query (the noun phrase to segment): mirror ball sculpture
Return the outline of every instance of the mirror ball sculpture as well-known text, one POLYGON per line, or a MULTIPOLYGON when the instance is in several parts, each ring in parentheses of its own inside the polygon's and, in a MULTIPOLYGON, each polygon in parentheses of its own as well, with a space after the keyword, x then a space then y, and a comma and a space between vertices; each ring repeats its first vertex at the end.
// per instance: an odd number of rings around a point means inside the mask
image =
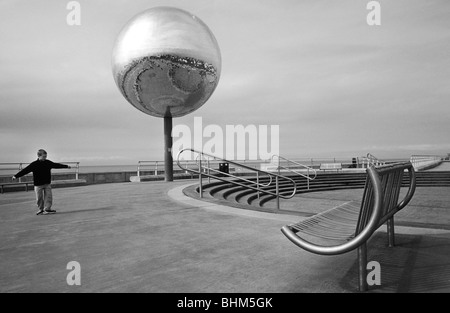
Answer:
POLYGON ((197 17, 183 10, 170 7, 157 7, 145 11, 132 18, 124 27, 118 36, 113 49, 112 63, 113 75, 118 88, 129 103, 139 110, 152 116, 164 118, 165 154, 165 175, 166 181, 173 181, 172 135, 172 117, 180 117, 190 113, 201 107, 211 96, 218 84, 221 71, 221 60, 220 49, 214 36, 206 24, 197 17))

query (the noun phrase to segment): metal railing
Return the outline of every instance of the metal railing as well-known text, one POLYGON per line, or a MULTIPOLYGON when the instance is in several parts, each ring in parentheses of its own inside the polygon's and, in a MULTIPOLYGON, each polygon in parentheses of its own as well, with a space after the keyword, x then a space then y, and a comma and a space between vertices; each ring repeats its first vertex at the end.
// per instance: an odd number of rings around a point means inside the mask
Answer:
MULTIPOLYGON (((164 161, 138 161, 137 168, 137 176, 141 176, 145 173, 152 173, 152 175, 158 175, 158 173, 164 171, 164 161)), ((261 167, 261 164, 265 164, 271 162, 268 160, 237 160, 238 163, 246 165, 255 169, 261 167)), ((188 159, 179 161, 187 167, 190 165, 197 165, 197 162, 196 158, 192 159, 188 159)), ((237 172, 246 170, 241 168, 230 168, 231 171, 235 171, 237 172)), ((174 165, 177 165, 177 161, 174 161, 174 165)), ((219 163, 219 161, 211 162, 212 163, 219 163)))
POLYGON ((280 209, 280 199, 290 199, 295 196, 297 189, 295 181, 287 177, 281 175, 268 172, 258 169, 233 161, 228 160, 189 148, 179 151, 177 158, 177 164, 179 168, 199 176, 199 195, 201 199, 203 196, 203 176, 225 182, 248 189, 256 191, 259 199, 261 193, 271 195, 276 197, 276 203, 277 209, 280 209), (231 164, 237 168, 242 168, 249 172, 254 172, 256 175, 256 182, 251 180, 218 170, 209 166, 211 161, 219 161, 225 163, 231 164), (181 155, 186 152, 197 153, 196 162, 197 169, 192 169, 187 167, 183 167, 180 159, 181 155), (286 195, 280 192, 280 180, 284 180, 290 182, 292 185, 292 193, 286 195), (260 176, 263 175, 269 177, 269 184, 260 183, 260 176), (275 193, 274 191, 263 189, 268 187, 273 183, 273 179, 275 179, 275 193), (233 178, 231 180, 226 178, 233 178))
MULTIPOLYGON (((164 170, 164 161, 138 161, 137 170, 137 175, 138 177, 142 176, 144 172, 149 172, 154 174, 152 175, 158 175, 160 170, 162 173, 164 170)), ((196 164, 195 161, 191 160, 183 160, 183 162, 186 166, 190 164, 196 164)), ((175 166, 176 162, 174 162, 175 166)))
POLYGON ((445 159, 441 156, 433 155, 412 155, 410 159, 410 161, 416 171, 427 168, 436 166, 442 163, 443 159, 445 159))
POLYGON ((280 174, 280 170, 282 169, 293 173, 303 177, 306 178, 307 182, 307 188, 309 191, 310 187, 310 181, 314 180, 317 176, 317 171, 313 168, 292 160, 283 157, 278 155, 273 155, 271 161, 272 159, 272 163, 276 157, 277 160, 276 165, 277 166, 278 174, 280 174), (303 171, 306 171, 306 175, 298 170, 299 168, 303 171), (314 177, 310 177, 310 172, 314 173, 314 177), (282 162, 286 163, 288 165, 283 167, 282 162), (291 168, 290 164, 294 165, 295 169, 291 168))
POLYGON ((367 168, 373 165, 374 166, 381 166, 386 164, 388 162, 379 159, 372 154, 370 153, 366 153, 368 154, 364 157, 359 158, 358 163, 362 165, 363 168, 367 168))
POLYGON ((410 161, 406 158, 402 159, 397 159, 381 160, 369 153, 365 156, 353 157, 342 157, 320 158, 294 158, 295 161, 308 166, 315 169, 319 169, 321 164, 326 163, 338 163, 342 165, 342 168, 353 168, 366 169, 372 165, 377 166, 381 166, 387 164, 410 161))
MULTIPOLYGON (((0 163, 0 173, 3 171, 7 171, 11 176, 15 174, 23 169, 31 163, 19 162, 21 163, 0 163)), ((79 167, 80 162, 62 162, 60 163, 68 165, 75 170, 74 175, 75 175, 75 179, 78 180, 79 178, 79 173, 80 165, 79 167)), ((19 183, 23 182, 22 181, 22 178, 18 179, 19 183)), ((2 176, 6 176, 1 174, 0 174, 2 176)))

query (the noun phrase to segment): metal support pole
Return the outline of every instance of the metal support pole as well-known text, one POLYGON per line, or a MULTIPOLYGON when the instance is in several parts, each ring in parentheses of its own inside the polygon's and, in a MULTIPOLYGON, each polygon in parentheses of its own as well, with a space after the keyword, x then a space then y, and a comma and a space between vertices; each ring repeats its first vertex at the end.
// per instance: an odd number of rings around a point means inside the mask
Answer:
POLYGON ((259 179, 259 172, 257 172, 257 187, 258 191, 257 192, 257 197, 259 201, 260 198, 260 194, 259 179))
POLYGON ((388 239, 388 243, 389 247, 394 247, 395 245, 395 238, 394 221, 394 217, 393 217, 387 221, 387 227, 388 239))
POLYGON ((278 156, 278 176, 276 178, 276 196, 277 194, 276 200, 276 204, 277 210, 280 210, 280 205, 279 188, 279 184, 280 168, 280 159, 278 156))
POLYGON ((202 157, 200 157, 199 162, 199 197, 202 198, 203 198, 203 194, 202 179, 203 170, 202 167, 202 157))
MULTIPOLYGON (((23 170, 22 169, 22 163, 20 163, 19 166, 19 171, 23 170)), ((19 183, 22 182, 22 178, 20 176, 19 181, 19 183)))
POLYGON ((309 167, 307 170, 307 189, 310 190, 310 180, 309 167))
POLYGON ((360 292, 364 292, 368 290, 367 277, 367 252, 366 243, 364 243, 357 249, 358 255, 359 278, 359 290, 360 292))
POLYGON ((168 182, 172 182, 173 180, 173 162, 172 149, 173 143, 172 134, 172 117, 164 117, 164 147, 165 177, 165 181, 168 182))
POLYGON ((207 160, 207 169, 208 179, 208 183, 210 183, 210 162, 208 157, 207 160))
POLYGON ((78 180, 79 178, 79 163, 76 163, 76 168, 75 179, 78 180))
POLYGON ((277 175, 276 180, 276 206, 277 210, 280 210, 280 205, 279 188, 279 178, 277 175))

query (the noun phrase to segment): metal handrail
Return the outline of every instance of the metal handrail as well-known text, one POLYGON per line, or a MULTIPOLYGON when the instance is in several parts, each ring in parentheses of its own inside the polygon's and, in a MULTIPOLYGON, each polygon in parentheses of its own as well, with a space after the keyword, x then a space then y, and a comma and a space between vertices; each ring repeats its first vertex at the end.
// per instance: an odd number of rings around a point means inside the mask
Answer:
MULTIPOLYGON (((158 175, 158 171, 163 171, 164 169, 164 161, 158 160, 142 160, 137 162, 137 176, 141 176, 143 171, 144 172, 154 172, 155 175, 158 175)), ((237 160, 237 162, 244 163, 262 164, 267 163, 270 161, 268 160, 256 160, 252 161, 246 160, 237 160)), ((195 160, 186 159, 182 161, 186 166, 190 164, 195 164, 195 160)), ((174 165, 176 165, 176 161, 174 161, 174 165)))
POLYGON ((410 161, 415 169, 416 170, 420 170, 422 166, 423 167, 426 167, 430 165, 442 163, 443 157, 442 156, 434 155, 412 155, 410 159, 410 161))
MULTIPOLYGON (((210 167, 210 160, 209 158, 204 160, 207 162, 207 167, 206 169, 208 174, 212 173, 211 172, 211 171, 222 174, 224 173, 221 171, 216 170, 210 167)), ((269 176, 269 181, 267 184, 259 183, 259 175, 257 175, 257 182, 256 184, 262 187, 269 187, 273 181, 273 180, 272 176, 269 176)), ((201 153, 203 154, 198 154, 195 160, 197 167, 200 163, 200 157, 202 156, 208 155, 205 153, 201 153)), ((250 183, 255 184, 255 182, 241 177, 239 178, 250 183)), ((213 161, 217 161, 221 162, 222 159, 213 156, 213 161)), ((248 166, 240 166, 243 168, 248 168, 248 166)), ((237 162, 233 162, 234 164, 239 163, 237 162)), ((208 177, 209 182, 210 181, 210 177, 208 177)), ((225 162, 229 162, 231 161, 227 161, 225 162)))
MULTIPOLYGON (((367 168, 371 166, 371 165, 376 166, 381 166, 387 164, 388 162, 379 159, 372 154, 371 153, 367 153, 367 155, 362 157, 357 158, 358 160, 358 164, 361 164, 363 168, 367 168)), ((392 163, 396 163, 394 162, 389 162, 392 163)))
MULTIPOLYGON (((138 161, 137 168, 137 176, 140 177, 143 171, 148 172, 153 171, 154 175, 158 175, 158 171, 159 171, 161 166, 161 170, 164 170, 164 161, 138 161), (150 167, 153 169, 143 169, 143 167, 150 167)), ((186 160, 182 162, 185 162, 186 164, 190 163, 192 163, 195 161, 186 160)), ((176 162, 173 163, 176 164, 176 162)))
POLYGON ((271 159, 273 163, 273 161, 274 157, 278 158, 278 164, 277 166, 279 172, 280 168, 291 172, 301 176, 307 179, 307 188, 309 191, 310 187, 310 181, 314 180, 317 176, 317 171, 313 168, 300 163, 283 157, 279 155, 273 155, 271 159), (298 171, 291 169, 289 166, 290 163, 294 164, 298 166, 302 167, 307 170, 307 175, 304 174, 298 171), (280 159, 285 161, 288 163, 288 167, 282 166, 280 164, 280 159), (313 179, 310 175, 310 170, 314 172, 314 176, 313 179))
POLYGON ((368 153, 367 152, 367 157, 369 160, 373 165, 380 164, 385 164, 386 162, 381 160, 373 155, 374 154, 368 153))
POLYGON ((262 193, 275 196, 277 200, 277 208, 280 209, 279 200, 280 198, 285 199, 291 199, 296 195, 297 187, 295 181, 290 178, 281 175, 268 172, 258 169, 233 161, 225 159, 190 148, 185 148, 178 153, 177 158, 177 165, 183 170, 190 172, 190 173, 199 175, 199 195, 201 199, 203 196, 203 191, 202 178, 203 176, 229 183, 249 189, 256 191, 258 194, 262 193), (232 164, 235 166, 243 168, 251 172, 255 172, 257 176, 257 180, 256 182, 228 173, 222 172, 218 170, 208 167, 205 168, 202 161, 204 156, 227 163, 232 164), (190 169, 181 165, 180 156, 187 151, 201 155, 197 164, 199 170, 190 169), (262 174, 269 176, 271 179, 275 178, 276 188, 274 192, 261 188, 262 187, 267 187, 270 185, 262 185, 259 181, 259 175, 262 174), (288 181, 292 183, 293 189, 292 193, 288 195, 280 194, 279 185, 280 178, 288 181), (220 176, 212 175, 211 172, 218 173, 229 178, 233 178, 235 180, 229 180, 220 176), (246 185, 238 181, 250 182, 252 185, 246 185), (206 169, 207 173, 204 173, 204 169, 206 169), (252 186, 254 184, 256 187, 252 186))

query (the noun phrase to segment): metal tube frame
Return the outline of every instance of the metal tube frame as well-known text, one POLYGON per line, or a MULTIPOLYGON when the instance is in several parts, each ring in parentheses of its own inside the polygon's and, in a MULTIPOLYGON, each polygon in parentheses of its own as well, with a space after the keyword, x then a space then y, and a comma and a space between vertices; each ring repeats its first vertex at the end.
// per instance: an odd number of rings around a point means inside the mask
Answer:
MULTIPOLYGON (((373 189, 373 195, 374 201, 372 214, 370 219, 365 228, 351 240, 341 245, 333 246, 319 246, 301 238, 294 233, 288 226, 284 226, 281 230, 284 235, 296 245, 310 252, 322 255, 333 255, 344 254, 357 248, 366 242, 377 229, 393 217, 393 215, 405 207, 409 203, 413 196, 416 188, 415 172, 412 164, 409 162, 402 164, 389 164, 376 169, 372 166, 367 169, 368 176, 372 183, 373 189), (396 209, 392 210, 384 216, 382 216, 383 204, 383 195, 380 177, 379 174, 385 171, 389 171, 395 168, 398 170, 408 170, 409 172, 410 184, 409 189, 404 199, 397 205, 396 209)), ((393 232, 394 227, 391 227, 393 232)))
MULTIPOLYGON (((249 189, 262 193, 285 199, 289 199, 295 196, 297 189, 295 181, 287 177, 268 172, 235 162, 189 148, 185 148, 178 153, 177 160, 177 164, 181 169, 200 176, 205 176, 249 189), (209 167, 209 173, 202 173, 203 169, 202 162, 202 157, 208 157, 217 160, 229 163, 255 173, 267 175, 270 179, 269 185, 264 185, 257 182, 256 187, 252 186, 255 182, 229 173, 224 173, 209 167), (272 182, 272 178, 279 179, 283 179, 289 181, 292 185, 293 189, 291 194, 285 195, 278 192, 275 193, 260 187, 261 186, 268 187, 272 182), (198 171, 182 166, 180 158, 182 154, 187 151, 193 153, 200 154, 196 164, 200 164, 198 171), (211 172, 216 173, 220 173, 229 178, 233 178, 235 180, 231 180, 211 174, 211 172), (246 185, 238 181, 250 182, 252 185, 246 185)), ((202 191, 201 178, 199 180, 199 192, 202 191)))
POLYGON ((313 168, 292 160, 282 157, 278 155, 273 155, 272 158, 272 162, 274 158, 278 158, 278 167, 277 165, 278 171, 279 176, 280 174, 280 168, 296 174, 306 178, 307 182, 307 188, 309 191, 310 187, 310 181, 314 180, 317 176, 317 171, 313 168), (298 171, 291 169, 289 166, 290 163, 300 166, 307 170, 307 176, 302 173, 298 171), (281 165, 280 160, 284 160, 288 163, 288 167, 282 166, 281 165), (314 176, 313 179, 310 175, 310 170, 314 172, 314 176))

